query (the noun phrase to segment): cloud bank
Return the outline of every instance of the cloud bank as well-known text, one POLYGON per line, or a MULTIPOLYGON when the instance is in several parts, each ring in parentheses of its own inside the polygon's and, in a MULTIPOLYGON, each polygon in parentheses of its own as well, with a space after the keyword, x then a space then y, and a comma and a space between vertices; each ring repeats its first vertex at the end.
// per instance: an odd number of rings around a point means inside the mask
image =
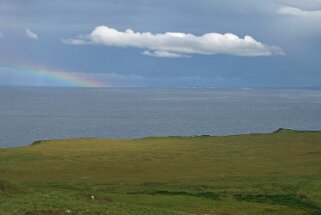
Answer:
POLYGON ((209 33, 199 36, 194 35, 189 33, 169 32, 161 34, 155 34, 148 32, 134 32, 133 30, 129 29, 123 32, 106 26, 98 26, 88 35, 83 35, 76 38, 63 40, 64 43, 72 45, 95 44, 118 47, 128 47, 144 49, 143 55, 162 57, 186 57, 193 54, 209 55, 220 54, 224 54, 240 56, 259 56, 282 55, 285 54, 280 47, 267 45, 257 41, 248 35, 243 38, 231 33, 224 34, 214 33, 209 33))
POLYGON ((38 39, 39 38, 37 34, 32 31, 30 30, 32 29, 26 28, 26 36, 31 39, 38 39))

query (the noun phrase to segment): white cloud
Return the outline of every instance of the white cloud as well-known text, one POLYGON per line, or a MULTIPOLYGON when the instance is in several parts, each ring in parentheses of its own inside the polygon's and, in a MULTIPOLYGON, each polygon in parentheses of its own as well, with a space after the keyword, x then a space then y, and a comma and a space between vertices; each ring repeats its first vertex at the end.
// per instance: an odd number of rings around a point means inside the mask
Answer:
POLYGON ((32 31, 30 30, 32 29, 26 28, 26 36, 31 39, 38 39, 39 38, 37 34, 32 31))
POLYGON ((287 36, 291 35, 291 37, 307 37, 319 35, 321 34, 321 17, 321 0, 285 0, 281 1, 274 9, 274 13, 278 13, 280 15, 276 17, 275 22, 276 31, 282 32, 287 36))
POLYGON ((73 45, 92 44, 100 44, 108 46, 125 47, 130 47, 142 49, 146 50, 142 53, 145 55, 160 57, 185 57, 189 55, 196 54, 210 55, 219 54, 226 54, 240 56, 269 56, 275 54, 280 55, 284 54, 280 47, 267 45, 257 41, 248 35, 243 38, 231 33, 224 34, 214 33, 209 33, 199 36, 188 33, 171 32, 154 34, 149 32, 134 32, 133 30, 129 29, 123 32, 106 26, 98 26, 89 35, 79 36, 79 38, 63 40, 64 43, 73 45))
POLYGON ((289 6, 300 8, 309 9, 316 9, 320 7, 321 7, 321 0, 273 0, 274 2, 280 4, 278 5, 289 6))
POLYGON ((293 7, 280 7, 278 11, 279 14, 287 15, 291 15, 300 17, 305 18, 312 19, 316 20, 321 21, 321 10, 303 10, 299 8, 293 7))

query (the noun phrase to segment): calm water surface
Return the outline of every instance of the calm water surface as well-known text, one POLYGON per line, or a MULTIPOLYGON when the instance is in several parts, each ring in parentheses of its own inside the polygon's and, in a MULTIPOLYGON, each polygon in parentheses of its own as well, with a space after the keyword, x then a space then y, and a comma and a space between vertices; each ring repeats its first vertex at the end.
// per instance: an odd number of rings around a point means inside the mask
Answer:
POLYGON ((206 134, 213 135, 222 135, 259 132, 271 132, 280 127, 307 130, 321 130, 321 90, 229 90, 207 89, 156 89, 140 88, 83 89, 73 88, 25 88, 3 87, 0 91, 0 147, 12 147, 28 145, 38 139, 55 139, 81 137, 119 138, 134 138, 151 136, 185 135, 189 136, 206 134))

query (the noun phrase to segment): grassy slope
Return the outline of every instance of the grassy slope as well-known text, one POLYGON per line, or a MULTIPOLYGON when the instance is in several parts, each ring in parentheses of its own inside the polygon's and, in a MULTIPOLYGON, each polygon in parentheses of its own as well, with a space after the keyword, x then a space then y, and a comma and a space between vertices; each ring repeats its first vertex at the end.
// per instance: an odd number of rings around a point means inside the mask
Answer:
POLYGON ((302 132, 283 129, 273 134, 256 134, 219 137, 168 137, 131 140, 78 139, 45 141, 26 147, 7 149, 0 149, 0 200, 0 214, 67 214, 67 208, 74 214, 321 214, 321 132, 302 132), (95 195, 96 199, 91 201, 90 195, 95 195))

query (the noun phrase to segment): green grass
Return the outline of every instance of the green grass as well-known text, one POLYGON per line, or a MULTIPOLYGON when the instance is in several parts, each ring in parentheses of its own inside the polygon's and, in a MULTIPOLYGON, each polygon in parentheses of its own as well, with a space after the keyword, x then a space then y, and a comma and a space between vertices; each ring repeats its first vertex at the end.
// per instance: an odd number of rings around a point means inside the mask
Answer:
POLYGON ((208 136, 186 137, 154 137, 132 140, 81 139, 38 141, 31 146, 16 148, 0 149, 0 215, 15 214, 121 214, 136 215, 153 214, 191 214, 195 215, 216 214, 321 214, 321 132, 294 131, 286 129, 280 129, 272 134, 255 134, 214 137, 208 136), (90 199, 93 194, 95 200, 90 199))

